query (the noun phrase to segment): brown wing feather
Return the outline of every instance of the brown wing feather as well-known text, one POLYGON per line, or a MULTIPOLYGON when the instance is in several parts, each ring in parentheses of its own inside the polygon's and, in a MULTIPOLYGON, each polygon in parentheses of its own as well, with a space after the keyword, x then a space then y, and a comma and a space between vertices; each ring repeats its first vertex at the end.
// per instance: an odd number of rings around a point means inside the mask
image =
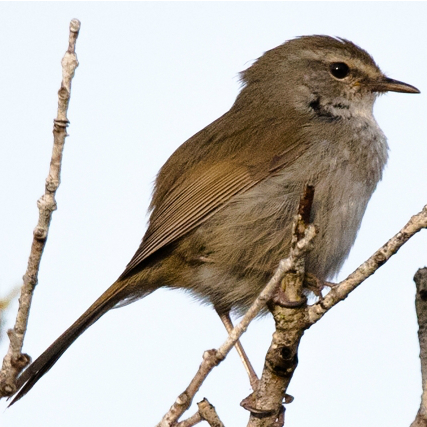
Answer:
POLYGON ((215 165, 209 169, 201 172, 198 179, 187 186, 181 186, 176 190, 171 192, 160 209, 154 212, 150 220, 150 225, 139 248, 127 266, 121 277, 125 276, 145 259, 156 251, 179 238, 193 229, 220 209, 235 195, 245 191, 259 182, 261 177, 255 180, 251 176, 247 168, 230 163, 215 165))
POLYGON ((253 118, 245 117, 243 130, 238 125, 243 119, 235 116, 244 112, 232 110, 192 137, 173 154, 160 171, 152 203, 153 208, 148 229, 137 251, 120 277, 126 276, 148 257, 158 250, 175 241, 205 221, 228 203, 236 195, 246 191, 270 175, 294 162, 307 149, 307 145, 300 142, 308 140, 300 137, 305 128, 298 124, 299 118, 294 117, 292 123, 287 120, 285 116, 266 122, 265 118, 253 118))

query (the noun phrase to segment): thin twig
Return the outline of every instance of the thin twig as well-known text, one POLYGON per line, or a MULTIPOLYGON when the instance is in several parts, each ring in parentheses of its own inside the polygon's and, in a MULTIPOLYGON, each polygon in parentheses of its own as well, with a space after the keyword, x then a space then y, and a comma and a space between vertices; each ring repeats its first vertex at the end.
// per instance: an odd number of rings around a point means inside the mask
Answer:
POLYGON ((420 407, 415 419, 410 427, 427 427, 427 267, 418 270, 414 277, 414 280, 416 284, 416 296, 415 301, 417 317, 419 328, 418 334, 420 347, 420 355, 422 379, 422 393, 420 407))
POLYGON ((67 113, 71 90, 71 81, 78 63, 75 51, 75 46, 80 28, 80 23, 77 19, 73 19, 70 24, 69 47, 62 60, 62 80, 61 87, 58 93, 58 110, 53 129, 54 141, 49 173, 46 180, 45 193, 37 202, 39 213, 38 223, 33 233, 33 240, 26 273, 23 277, 23 283, 19 300, 19 306, 14 328, 8 331, 10 342, 9 349, 3 361, 3 365, 0 374, 0 396, 10 396, 15 390, 15 384, 17 376, 30 361, 30 356, 21 352, 26 331, 33 292, 38 280, 38 273, 42 255, 47 239, 52 213, 56 208, 55 194, 60 182, 60 176, 63 148, 67 134, 66 129, 68 125, 67 113))
POLYGON ((205 351, 202 362, 198 371, 187 388, 177 399, 170 409, 164 416, 157 427, 171 427, 190 406, 195 395, 211 370, 221 362, 225 358, 239 338, 246 330, 250 322, 254 319, 275 293, 284 275, 295 268, 295 265, 298 261, 305 253, 310 246, 312 241, 316 234, 316 230, 314 226, 310 225, 307 229, 304 236, 295 246, 291 251, 289 257, 279 262, 279 266, 275 273, 261 293, 238 324, 233 329, 222 346, 217 350, 214 349, 205 351))
POLYGON ((406 243, 411 237, 422 229, 427 227, 427 204, 418 214, 414 215, 404 227, 365 262, 362 264, 344 280, 333 287, 327 295, 317 303, 308 308, 308 321, 310 325, 315 323, 322 318, 325 313, 338 303, 343 300, 358 286, 371 275, 380 267, 406 243))

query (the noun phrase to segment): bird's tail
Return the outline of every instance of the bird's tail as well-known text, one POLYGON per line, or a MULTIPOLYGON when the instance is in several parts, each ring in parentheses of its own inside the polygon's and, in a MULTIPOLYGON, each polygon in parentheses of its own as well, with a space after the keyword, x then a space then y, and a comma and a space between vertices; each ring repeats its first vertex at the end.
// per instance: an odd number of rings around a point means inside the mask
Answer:
POLYGON ((82 333, 108 311, 114 307, 123 297, 123 291, 126 286, 126 282, 117 281, 100 296, 69 328, 46 349, 17 379, 17 388, 12 401, 9 406, 11 406, 28 393, 41 377, 48 372, 61 356, 82 333))

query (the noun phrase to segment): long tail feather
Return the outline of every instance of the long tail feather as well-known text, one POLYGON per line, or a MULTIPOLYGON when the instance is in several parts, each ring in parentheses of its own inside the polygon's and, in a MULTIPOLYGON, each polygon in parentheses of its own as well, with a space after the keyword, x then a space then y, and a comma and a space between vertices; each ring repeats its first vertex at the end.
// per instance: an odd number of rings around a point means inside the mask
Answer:
POLYGON ((17 378, 17 390, 9 406, 11 406, 28 393, 41 377, 48 372, 61 356, 84 331, 94 323, 103 315, 117 304, 122 298, 122 292, 126 285, 126 282, 116 282, 103 294, 58 338, 17 378))

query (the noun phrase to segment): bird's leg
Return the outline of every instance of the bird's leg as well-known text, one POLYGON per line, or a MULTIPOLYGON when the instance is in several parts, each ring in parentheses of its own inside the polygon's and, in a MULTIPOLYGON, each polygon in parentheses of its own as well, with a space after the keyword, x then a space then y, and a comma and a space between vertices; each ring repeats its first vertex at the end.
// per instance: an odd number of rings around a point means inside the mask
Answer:
MULTIPOLYGON (((235 347, 238 353, 247 372, 252 389, 256 391, 258 384, 259 380, 255 371, 250 362, 248 357, 239 340, 235 343, 235 347)), ((227 331, 229 334, 233 330, 234 326, 233 325, 229 313, 224 314, 217 312, 227 331)))

